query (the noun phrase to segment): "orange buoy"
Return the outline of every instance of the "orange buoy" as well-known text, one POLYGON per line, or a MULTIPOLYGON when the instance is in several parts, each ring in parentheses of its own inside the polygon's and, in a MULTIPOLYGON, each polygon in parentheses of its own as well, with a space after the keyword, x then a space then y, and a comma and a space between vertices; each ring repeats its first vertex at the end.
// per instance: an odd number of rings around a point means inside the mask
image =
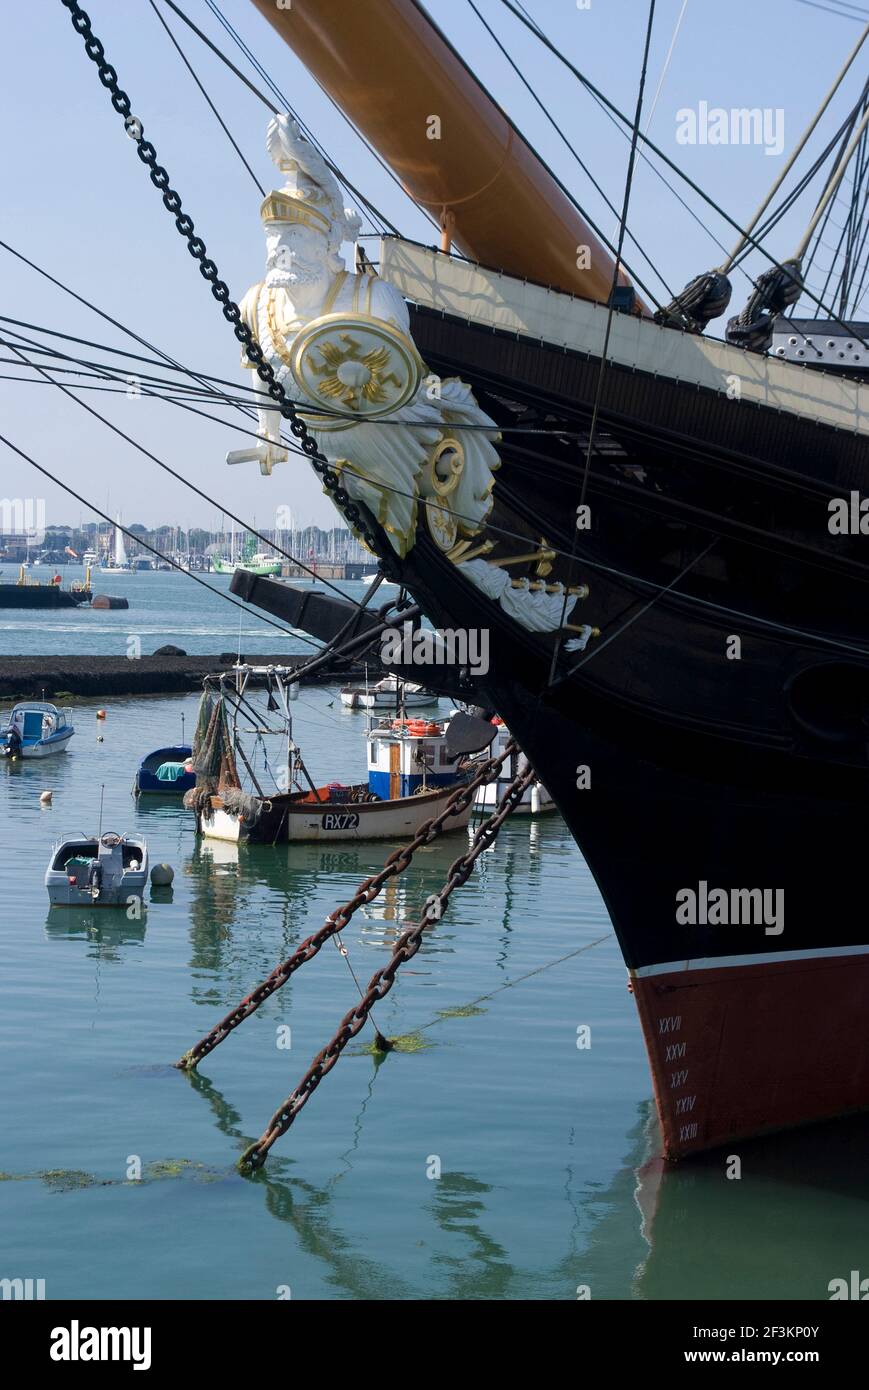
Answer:
POLYGON ((99 709, 96 713, 96 717, 98 720, 102 720, 106 718, 106 711, 103 709, 99 709))

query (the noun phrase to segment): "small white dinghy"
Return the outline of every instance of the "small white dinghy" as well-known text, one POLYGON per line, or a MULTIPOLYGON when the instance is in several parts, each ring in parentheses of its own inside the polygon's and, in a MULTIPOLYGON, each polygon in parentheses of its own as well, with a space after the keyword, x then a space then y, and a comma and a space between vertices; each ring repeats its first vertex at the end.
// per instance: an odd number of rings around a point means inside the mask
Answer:
POLYGON ((149 867, 147 844, 142 836, 135 834, 123 836, 108 830, 98 837, 76 836, 61 840, 54 846, 45 877, 51 906, 92 907, 128 907, 132 899, 143 901, 149 867))
POLYGON ((341 702, 346 708, 389 709, 396 710, 397 704, 406 709, 437 705, 440 697, 417 683, 403 680, 391 674, 374 683, 343 686, 341 693, 341 702))

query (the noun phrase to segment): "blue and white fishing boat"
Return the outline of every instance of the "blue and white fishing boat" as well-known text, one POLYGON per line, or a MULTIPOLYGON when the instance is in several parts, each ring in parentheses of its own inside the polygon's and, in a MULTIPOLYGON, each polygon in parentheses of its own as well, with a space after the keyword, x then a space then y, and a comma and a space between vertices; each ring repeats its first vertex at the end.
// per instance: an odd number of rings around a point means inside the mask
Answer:
POLYGON ((133 790, 134 795, 151 794, 181 796, 196 784, 196 774, 187 768, 192 751, 189 745, 183 744, 159 748, 147 755, 142 761, 137 771, 133 790))
POLYGON ((46 702, 30 701, 16 704, 5 722, 0 723, 0 756, 15 758, 43 758, 65 750, 74 732, 70 717, 71 711, 46 702))

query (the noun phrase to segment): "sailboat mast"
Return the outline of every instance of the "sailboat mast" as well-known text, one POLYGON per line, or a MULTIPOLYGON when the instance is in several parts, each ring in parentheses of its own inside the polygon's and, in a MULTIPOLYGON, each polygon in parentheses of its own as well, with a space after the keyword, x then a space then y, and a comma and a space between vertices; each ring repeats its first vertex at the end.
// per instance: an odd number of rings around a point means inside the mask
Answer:
POLYGON ((120 514, 117 513, 114 538, 114 566, 120 569, 126 566, 127 560, 122 529, 120 525, 120 514))

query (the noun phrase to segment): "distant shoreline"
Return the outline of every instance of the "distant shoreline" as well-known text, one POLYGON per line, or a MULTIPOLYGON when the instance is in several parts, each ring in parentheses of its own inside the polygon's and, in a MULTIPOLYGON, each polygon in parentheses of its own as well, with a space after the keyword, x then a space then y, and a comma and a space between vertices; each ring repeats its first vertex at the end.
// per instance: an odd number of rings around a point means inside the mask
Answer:
MULTIPOLYGON (((229 669, 236 658, 222 659, 220 655, 145 656, 132 660, 125 657, 75 654, 67 656, 0 656, 0 698, 34 699, 58 697, 75 696, 98 698, 112 696, 187 692, 200 688, 205 676, 229 669)), ((344 682, 364 678, 363 667, 331 662, 302 679, 302 683, 344 682)), ((246 660, 258 666, 304 664, 308 657, 284 652, 280 654, 249 653, 246 660)))

